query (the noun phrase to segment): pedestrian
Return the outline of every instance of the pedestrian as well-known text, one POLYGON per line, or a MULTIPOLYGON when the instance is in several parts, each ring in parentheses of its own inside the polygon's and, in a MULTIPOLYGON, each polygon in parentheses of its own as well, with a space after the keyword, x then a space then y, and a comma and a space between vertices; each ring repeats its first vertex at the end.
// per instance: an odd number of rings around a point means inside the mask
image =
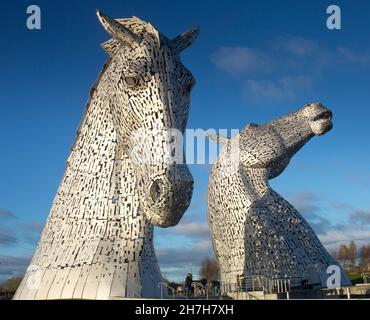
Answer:
POLYGON ((192 292, 192 274, 190 273, 189 272, 185 280, 185 289, 187 297, 191 297, 190 296, 192 292))

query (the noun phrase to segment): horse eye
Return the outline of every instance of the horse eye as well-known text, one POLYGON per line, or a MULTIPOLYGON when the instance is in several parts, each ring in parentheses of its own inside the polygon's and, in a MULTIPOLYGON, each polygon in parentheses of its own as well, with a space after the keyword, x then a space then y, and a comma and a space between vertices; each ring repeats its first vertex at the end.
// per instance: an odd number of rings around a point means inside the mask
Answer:
POLYGON ((131 76, 128 76, 124 77, 124 80, 127 86, 131 88, 136 86, 138 83, 138 79, 135 77, 131 76))

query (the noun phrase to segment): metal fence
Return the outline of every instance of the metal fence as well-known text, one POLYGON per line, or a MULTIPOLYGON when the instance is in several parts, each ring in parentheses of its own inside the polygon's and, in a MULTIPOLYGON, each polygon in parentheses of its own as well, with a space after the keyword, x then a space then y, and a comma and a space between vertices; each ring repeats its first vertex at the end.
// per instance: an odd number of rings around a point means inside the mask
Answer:
POLYGON ((366 284, 369 282, 370 278, 370 273, 362 273, 361 276, 363 279, 363 283, 366 284))
POLYGON ((223 293, 234 292, 245 292, 262 291, 265 293, 284 293, 296 290, 300 290, 305 289, 308 285, 308 277, 292 277, 272 278, 268 278, 264 276, 247 276, 243 277, 238 277, 236 282, 221 282, 221 290, 223 293))

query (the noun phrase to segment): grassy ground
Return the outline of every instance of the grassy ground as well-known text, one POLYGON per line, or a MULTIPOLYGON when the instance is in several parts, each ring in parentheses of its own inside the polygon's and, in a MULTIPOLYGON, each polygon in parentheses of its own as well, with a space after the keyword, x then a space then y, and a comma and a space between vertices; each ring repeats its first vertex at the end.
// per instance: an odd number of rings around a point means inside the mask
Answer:
POLYGON ((361 283, 363 283, 363 278, 361 276, 361 272, 349 272, 348 275, 353 285, 361 283))

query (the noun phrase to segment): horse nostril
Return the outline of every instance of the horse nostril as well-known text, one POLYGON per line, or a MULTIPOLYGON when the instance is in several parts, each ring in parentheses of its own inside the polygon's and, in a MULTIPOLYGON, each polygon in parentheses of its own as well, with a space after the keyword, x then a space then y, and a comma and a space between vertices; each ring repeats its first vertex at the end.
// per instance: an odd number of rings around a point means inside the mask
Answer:
POLYGON ((150 195, 152 199, 154 202, 158 202, 160 200, 161 196, 161 192, 160 181, 158 180, 154 180, 150 188, 150 195))

